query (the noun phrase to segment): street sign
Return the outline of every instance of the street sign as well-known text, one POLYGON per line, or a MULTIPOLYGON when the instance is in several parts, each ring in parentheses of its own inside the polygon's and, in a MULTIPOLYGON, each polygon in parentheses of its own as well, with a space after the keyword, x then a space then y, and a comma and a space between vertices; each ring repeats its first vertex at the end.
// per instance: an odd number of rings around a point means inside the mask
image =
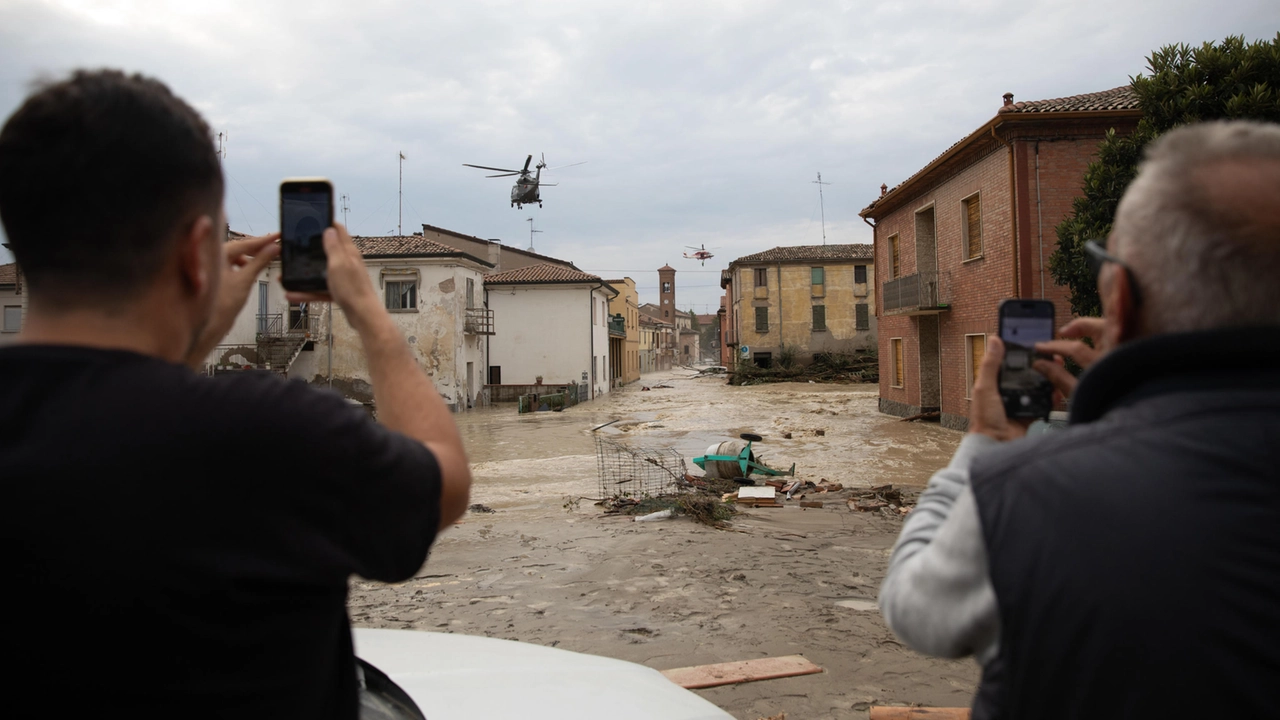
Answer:
POLYGON ((750 355, 750 348, 746 345, 741 345, 740 348, 740 356, 744 359, 749 359, 750 355))

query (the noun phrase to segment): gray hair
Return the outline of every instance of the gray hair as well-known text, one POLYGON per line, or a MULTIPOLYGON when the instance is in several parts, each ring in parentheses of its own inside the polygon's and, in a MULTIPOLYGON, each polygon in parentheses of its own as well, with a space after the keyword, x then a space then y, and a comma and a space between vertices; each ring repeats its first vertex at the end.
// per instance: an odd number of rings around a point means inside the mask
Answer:
POLYGON ((1143 335, 1234 327, 1280 325, 1280 125, 1245 121, 1218 121, 1185 126, 1169 131, 1149 146, 1137 177, 1120 202, 1115 221, 1113 252, 1131 265, 1141 295, 1143 335))

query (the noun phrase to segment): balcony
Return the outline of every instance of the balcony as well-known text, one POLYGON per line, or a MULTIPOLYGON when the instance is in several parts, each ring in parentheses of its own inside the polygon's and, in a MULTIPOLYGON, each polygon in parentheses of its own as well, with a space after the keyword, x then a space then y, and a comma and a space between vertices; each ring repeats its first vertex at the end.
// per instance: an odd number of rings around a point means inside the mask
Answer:
POLYGON ((625 319, 621 314, 610 316, 608 320, 608 331, 611 336, 620 337, 626 337, 625 319))
POLYGON ((491 309, 480 307, 467 308, 464 324, 464 333, 474 335, 494 335, 494 315, 491 309))
POLYGON ((891 280, 884 283, 879 300, 885 315, 918 315, 939 314, 950 309, 949 294, 949 274, 940 274, 936 272, 924 272, 891 280))

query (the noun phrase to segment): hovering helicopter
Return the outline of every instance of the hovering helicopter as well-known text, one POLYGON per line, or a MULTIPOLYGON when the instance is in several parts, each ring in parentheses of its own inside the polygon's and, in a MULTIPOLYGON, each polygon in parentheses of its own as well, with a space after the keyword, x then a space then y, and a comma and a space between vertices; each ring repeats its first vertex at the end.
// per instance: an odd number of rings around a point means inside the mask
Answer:
POLYGON ((703 266, 705 266, 705 261, 715 256, 706 248, 704 243, 701 247, 687 246, 686 247, 696 252, 692 253, 684 253, 683 256, 687 259, 695 259, 700 260, 703 266))
POLYGON ((586 161, 547 169, 544 153, 534 171, 530 172, 529 167, 532 161, 532 155, 528 156, 522 170, 504 169, 463 163, 464 166, 481 169, 497 171, 502 174, 486 176, 488 178, 519 176, 511 192, 511 206, 517 208, 522 208, 524 204, 536 203, 542 208, 542 201, 539 191, 540 187, 557 185, 553 183, 541 183, 540 174, 543 169, 552 170, 584 164, 586 161))

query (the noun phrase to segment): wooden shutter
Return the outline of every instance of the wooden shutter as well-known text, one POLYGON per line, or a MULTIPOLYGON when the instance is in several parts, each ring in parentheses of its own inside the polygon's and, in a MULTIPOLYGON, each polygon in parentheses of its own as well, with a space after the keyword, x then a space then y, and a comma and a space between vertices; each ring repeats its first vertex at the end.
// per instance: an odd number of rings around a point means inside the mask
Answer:
POLYGON ((768 307, 755 307, 756 321, 756 331, 761 333, 768 332, 768 307))
POLYGON ((856 316, 855 330, 869 330, 869 306, 866 304, 857 304, 855 307, 856 316))
POLYGON ((902 339, 892 339, 893 349, 894 375, 894 385, 900 387, 904 385, 904 362, 902 348, 902 339))
POLYGON ((896 278, 900 277, 899 236, 896 234, 890 237, 891 259, 891 278, 896 278))
POLYGON ((980 199, 978 195, 965 200, 967 227, 967 259, 979 257, 982 253, 981 220, 980 199))
POLYGON ((814 305, 812 308, 813 330, 818 331, 825 330, 825 306, 821 305, 814 305))
POLYGON ((971 343, 969 348, 971 365, 970 376, 970 389, 976 381, 978 374, 985 352, 985 336, 978 336, 970 336, 966 339, 971 343))

